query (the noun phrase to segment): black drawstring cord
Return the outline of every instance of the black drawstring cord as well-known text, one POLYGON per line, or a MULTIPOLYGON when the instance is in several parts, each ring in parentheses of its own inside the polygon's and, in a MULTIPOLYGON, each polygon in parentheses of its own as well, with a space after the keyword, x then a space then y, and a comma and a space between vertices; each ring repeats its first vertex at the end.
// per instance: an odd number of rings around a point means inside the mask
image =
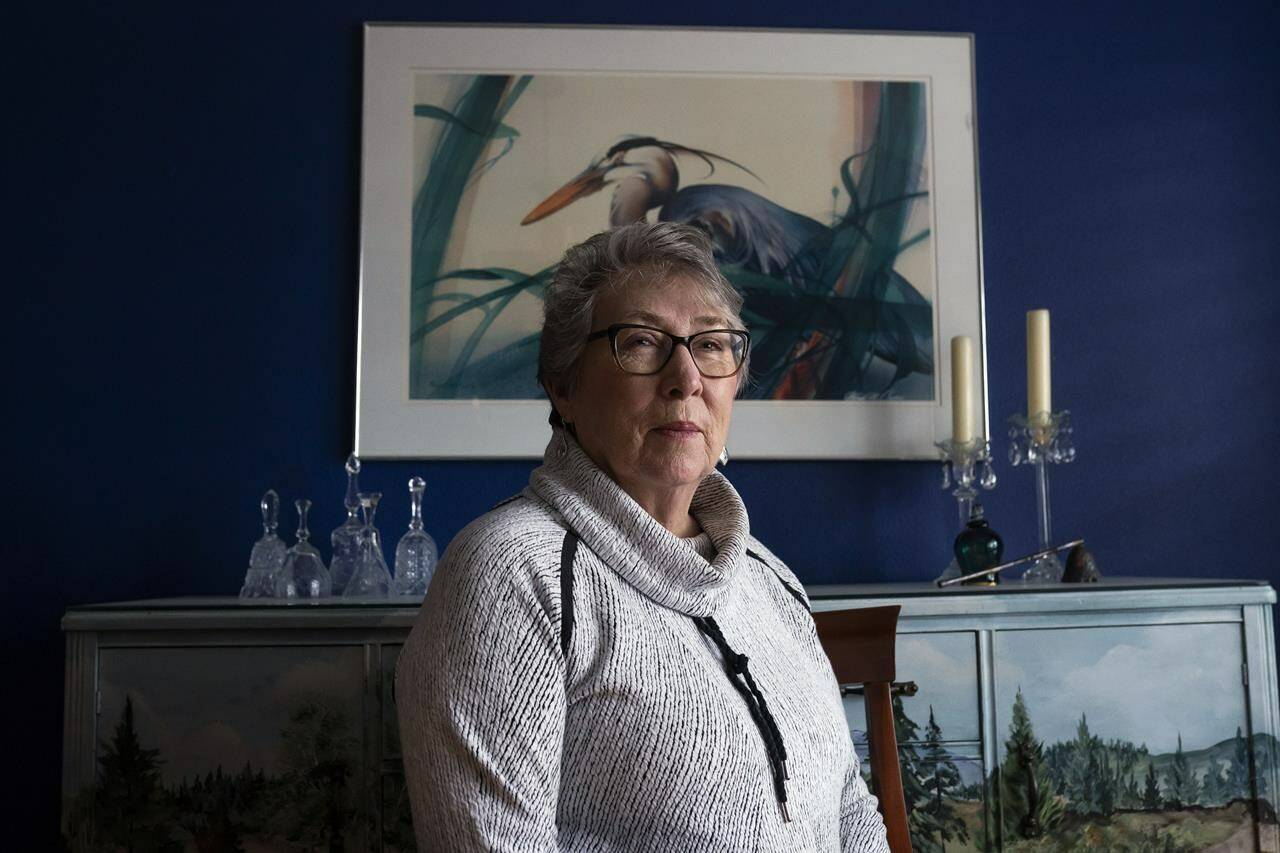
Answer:
POLYGON ((776 796, 785 822, 790 822, 785 785, 785 780, 789 779, 786 763, 787 757, 781 734, 762 694, 748 670, 748 657, 734 652, 727 642, 713 617, 693 617, 696 625, 715 642, 724 657, 726 669, 732 683, 747 703, 752 717, 762 734, 771 766, 776 796), (745 683, 740 682, 734 675, 742 675, 745 683))
POLYGON ((747 656, 740 656, 743 663, 742 673, 748 685, 755 695, 759 703, 761 712, 768 724, 768 728, 776 743, 776 748, 781 766, 783 778, 789 780, 789 775, 786 764, 787 755, 778 726, 769 710, 762 694, 746 667, 747 656))
MULTIPOLYGON (((746 672, 747 659, 746 655, 737 655, 730 650, 726 654, 731 682, 745 700, 754 721, 764 736, 765 744, 775 785, 775 792, 781 803, 786 801, 785 787, 781 783, 785 777, 785 759, 778 751, 781 738, 775 738, 771 728, 772 718, 763 713, 760 704, 764 698, 757 698, 758 693, 732 676, 736 674, 742 675, 746 672)), ((727 643, 723 648, 728 649, 727 643)))

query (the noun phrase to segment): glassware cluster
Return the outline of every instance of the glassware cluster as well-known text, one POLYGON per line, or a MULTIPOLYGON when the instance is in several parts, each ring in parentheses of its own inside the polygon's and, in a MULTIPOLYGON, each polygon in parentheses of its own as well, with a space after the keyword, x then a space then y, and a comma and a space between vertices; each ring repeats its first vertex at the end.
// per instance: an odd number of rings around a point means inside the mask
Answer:
POLYGON ((396 547, 394 577, 384 557, 381 536, 374 523, 381 493, 359 491, 360 460, 354 453, 346 460, 347 488, 343 503, 347 518, 331 533, 332 563, 327 568, 318 549, 310 543, 307 519, 312 503, 305 498, 295 501, 299 524, 294 545, 289 548, 277 534, 279 519, 279 498, 275 490, 268 490, 261 499, 263 535, 253 546, 245 579, 239 594, 241 598, 319 599, 328 597, 375 598, 397 595, 424 597, 438 560, 437 545, 423 526, 422 505, 426 482, 419 476, 409 480, 411 516, 408 528, 396 547))

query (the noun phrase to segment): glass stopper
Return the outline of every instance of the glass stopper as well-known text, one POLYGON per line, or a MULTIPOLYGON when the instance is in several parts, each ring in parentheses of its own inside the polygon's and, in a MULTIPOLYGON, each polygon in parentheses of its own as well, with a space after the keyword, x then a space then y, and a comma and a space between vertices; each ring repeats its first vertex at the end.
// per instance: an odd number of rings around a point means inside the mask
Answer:
POLYGON ((263 519, 264 533, 273 534, 278 526, 279 502, 278 494, 270 488, 263 496, 260 505, 263 519))
POLYGON ((297 533, 298 542, 306 542, 309 536, 309 532, 307 526, 307 515, 311 505, 310 499, 300 498, 295 501, 295 504, 299 519, 299 527, 297 533))
POLYGON ((425 488, 425 482, 423 478, 414 476, 408 483, 411 496, 411 512, 410 529, 423 530, 422 511, 422 501, 425 488))
POLYGON ((348 481, 346 494, 344 498, 344 506, 348 511, 349 517, 354 517, 360 506, 358 478, 361 468, 361 462, 353 452, 348 458, 345 464, 345 469, 348 475, 348 481))
POLYGON ((377 507, 381 497, 381 493, 373 492, 375 493, 359 493, 358 498, 363 513, 365 524, 372 528, 377 507))

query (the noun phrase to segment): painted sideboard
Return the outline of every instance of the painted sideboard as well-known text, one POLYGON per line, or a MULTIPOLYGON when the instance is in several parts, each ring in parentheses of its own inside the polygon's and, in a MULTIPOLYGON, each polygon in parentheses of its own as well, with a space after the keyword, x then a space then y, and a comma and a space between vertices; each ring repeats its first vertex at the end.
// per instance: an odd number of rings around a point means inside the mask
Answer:
MULTIPOLYGON (((1280 850, 1273 804, 1278 784, 1276 735, 1280 730, 1272 610, 1276 594, 1265 582, 1120 579, 1089 586, 1025 586, 939 590, 927 585, 810 586, 814 610, 900 604, 897 677, 919 688, 896 699, 898 733, 915 850, 1280 850)), ((187 598, 73 607, 62 620, 67 642, 62 824, 71 850, 116 850, 132 838, 137 849, 402 851, 414 848, 402 774, 392 684, 396 656, 417 610, 411 599, 290 604, 224 598, 187 598)), ((844 701, 855 743, 865 750, 861 699, 852 693, 844 701)))

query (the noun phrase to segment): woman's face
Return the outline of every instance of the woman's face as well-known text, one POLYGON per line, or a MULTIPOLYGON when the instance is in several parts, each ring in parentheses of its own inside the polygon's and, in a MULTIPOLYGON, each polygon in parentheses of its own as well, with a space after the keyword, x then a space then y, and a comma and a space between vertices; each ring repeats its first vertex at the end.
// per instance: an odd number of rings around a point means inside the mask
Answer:
MULTIPOLYGON (((588 343, 581 358, 579 380, 570 399, 556 395, 557 408, 564 419, 574 425, 579 443, 587 455, 642 505, 649 506, 648 496, 660 501, 686 489, 690 498, 699 481, 713 468, 725 444, 739 377, 707 378, 700 374, 687 347, 676 345, 666 366, 656 375, 635 375, 624 372, 615 362, 607 336, 588 343)), ((592 332, 617 323, 635 323, 653 326, 681 337, 710 329, 732 327, 721 310, 708 307, 699 286, 679 277, 658 284, 641 278, 601 294, 594 309, 592 332)))

